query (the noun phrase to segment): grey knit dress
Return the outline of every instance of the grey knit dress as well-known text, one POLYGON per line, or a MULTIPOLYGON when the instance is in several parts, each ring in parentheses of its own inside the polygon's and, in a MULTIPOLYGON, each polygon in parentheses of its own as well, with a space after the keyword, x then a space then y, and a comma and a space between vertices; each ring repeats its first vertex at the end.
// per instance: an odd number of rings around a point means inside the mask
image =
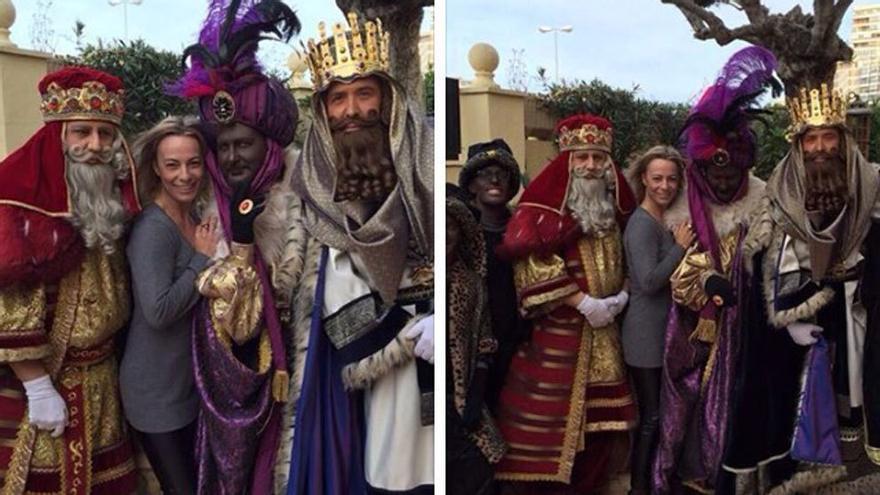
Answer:
POLYGON ((136 220, 126 251, 130 267, 134 301, 134 308, 123 359, 120 365, 120 391, 126 417, 135 429, 147 433, 165 433, 185 427, 195 419, 198 411, 198 397, 195 389, 191 350, 192 309, 200 296, 194 284, 198 273, 207 266, 210 259, 198 252, 184 239, 176 225, 156 204, 147 207, 136 220))
POLYGON ((664 339, 668 313, 672 302, 670 284, 670 277, 680 262, 685 252, 674 240, 672 233, 659 223, 644 208, 638 207, 629 220, 624 235, 624 245, 630 283, 630 298, 622 329, 622 339, 625 362, 630 366, 646 368, 657 368, 662 366, 664 339))

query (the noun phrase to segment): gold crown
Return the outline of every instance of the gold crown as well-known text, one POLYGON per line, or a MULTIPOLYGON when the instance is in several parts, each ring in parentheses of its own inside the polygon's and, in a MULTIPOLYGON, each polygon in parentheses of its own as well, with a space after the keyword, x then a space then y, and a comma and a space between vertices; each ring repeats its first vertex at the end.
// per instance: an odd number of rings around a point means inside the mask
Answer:
POLYGON ((311 72, 312 81, 315 91, 320 91, 335 78, 347 78, 364 74, 377 70, 388 71, 388 33, 382 30, 381 22, 378 18, 375 22, 367 21, 361 27, 356 13, 350 12, 347 17, 350 30, 346 30, 341 22, 334 23, 332 37, 326 37, 326 27, 324 21, 318 24, 319 37, 317 44, 313 38, 308 40, 306 61, 311 72))
POLYGON ((40 109, 45 122, 72 120, 99 120, 108 121, 117 125, 121 124, 124 111, 123 101, 124 95, 123 89, 116 92, 108 90, 104 84, 96 81, 87 81, 82 86, 66 89, 54 82, 48 85, 45 93, 41 95, 40 109))
POLYGON ((827 83, 822 83, 819 88, 800 87, 796 97, 788 97, 787 102, 792 121, 790 131, 792 135, 799 133, 806 127, 813 127, 842 125, 846 123, 847 103, 839 91, 831 90, 827 83))
POLYGON ((612 128, 602 129, 593 124, 586 124, 575 128, 561 127, 559 130, 559 137, 558 139, 560 151, 598 149, 610 154, 612 146, 612 128))

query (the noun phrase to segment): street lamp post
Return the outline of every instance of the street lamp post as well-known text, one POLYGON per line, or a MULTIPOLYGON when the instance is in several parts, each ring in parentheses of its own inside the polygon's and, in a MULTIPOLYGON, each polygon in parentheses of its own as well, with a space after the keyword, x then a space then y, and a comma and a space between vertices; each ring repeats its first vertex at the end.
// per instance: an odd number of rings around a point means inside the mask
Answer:
POLYGON ((569 25, 564 25, 566 26, 558 27, 541 26, 538 28, 539 32, 544 33, 552 32, 554 36, 554 44, 555 66, 555 79, 558 84, 559 78, 559 69, 558 46, 558 33, 561 32, 569 33, 573 31, 573 26, 569 25))
POLYGON ((108 0, 109 5, 113 6, 117 6, 121 4, 123 6, 124 24, 124 33, 125 41, 128 42, 129 40, 128 32, 127 15, 127 7, 129 4, 136 5, 140 5, 144 0, 108 0))

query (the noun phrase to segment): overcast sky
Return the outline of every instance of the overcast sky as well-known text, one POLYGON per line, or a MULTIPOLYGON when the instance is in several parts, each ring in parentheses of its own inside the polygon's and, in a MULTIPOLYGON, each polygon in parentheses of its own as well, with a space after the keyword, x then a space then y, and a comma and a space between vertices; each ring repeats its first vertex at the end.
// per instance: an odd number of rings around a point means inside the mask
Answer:
MULTIPOLYGON (((76 53, 73 31, 74 23, 78 19, 85 23, 85 42, 96 42, 99 38, 105 41, 124 38, 123 5, 111 6, 107 0, 12 0, 17 12, 17 17, 12 29, 12 40, 21 48, 33 48, 32 39, 34 16, 40 4, 51 3, 51 28, 56 32, 53 38, 56 52, 64 54, 76 53)), ((208 5, 208 0, 143 0, 140 5, 127 6, 129 39, 142 38, 152 46, 177 52, 195 42, 208 5)), ((321 20, 330 23, 345 20, 342 12, 338 9, 334 0, 285 0, 295 11, 302 24, 302 33, 289 45, 273 42, 263 42, 260 49, 261 58, 266 66, 284 66, 294 47, 299 47, 299 41, 317 36, 317 25, 321 20)), ((426 28, 430 24, 426 16, 426 28)))
MULTIPOLYGON (((737 41, 722 48, 713 41, 701 41, 694 39, 689 25, 678 9, 655 0, 447 0, 447 73, 454 77, 473 78, 472 70, 467 62, 467 52, 475 42, 488 42, 497 48, 501 59, 495 80, 504 87, 508 84, 508 68, 514 50, 524 50, 523 57, 529 77, 536 75, 538 66, 544 66, 550 79, 554 76, 553 34, 539 34, 537 27, 573 25, 573 32, 558 34, 560 77, 564 79, 600 79, 612 86, 626 88, 638 85, 642 96, 663 101, 688 102, 705 86, 712 82, 728 57, 746 44, 737 41)), ((762 0, 772 13, 784 13, 799 3, 806 12, 812 12, 812 1, 762 0)), ((738 26, 745 21, 745 16, 728 5, 712 9, 727 21, 728 28, 738 26)), ((851 22, 852 6, 841 27, 841 35, 848 40, 851 22)), ((879 2, 854 0, 853 6, 879 2)), ((540 85, 532 81, 531 90, 540 89, 540 85)))

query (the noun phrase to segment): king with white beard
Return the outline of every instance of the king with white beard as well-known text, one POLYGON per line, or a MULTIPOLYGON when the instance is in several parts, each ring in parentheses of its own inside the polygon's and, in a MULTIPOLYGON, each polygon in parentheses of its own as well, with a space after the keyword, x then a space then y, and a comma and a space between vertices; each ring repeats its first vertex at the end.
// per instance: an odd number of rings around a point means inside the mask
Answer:
POLYGON ((44 125, 22 146, 0 163, 0 386, 0 468, 4 493, 132 493, 137 482, 131 447, 119 400, 113 338, 128 320, 130 296, 122 242, 125 222, 139 210, 132 162, 119 128, 123 113, 123 89, 121 81, 105 73, 85 68, 65 68, 46 76, 39 84, 44 125))
POLYGON ((590 115, 575 115, 558 123, 560 154, 528 185, 508 226, 497 254, 514 261, 514 277, 521 314, 533 320, 532 340, 522 344, 513 358, 498 404, 499 426, 510 450, 496 467, 496 478, 520 483, 517 493, 588 493, 598 488, 605 480, 613 438, 634 426, 635 412, 623 362, 617 318, 627 303, 621 234, 623 221, 635 207, 634 195, 611 160, 612 127, 606 119, 590 115))

